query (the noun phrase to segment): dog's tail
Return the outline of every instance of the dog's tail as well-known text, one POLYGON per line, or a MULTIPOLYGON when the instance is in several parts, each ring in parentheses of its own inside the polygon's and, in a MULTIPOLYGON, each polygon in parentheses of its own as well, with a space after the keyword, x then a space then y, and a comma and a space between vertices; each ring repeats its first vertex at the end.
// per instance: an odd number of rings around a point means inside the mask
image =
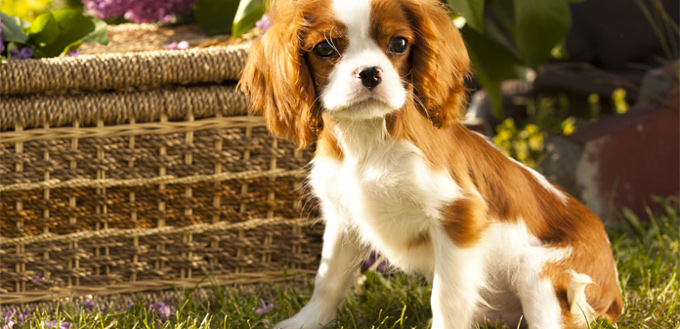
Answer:
POLYGON ((572 279, 567 290, 567 300, 570 313, 567 320, 569 328, 588 328, 589 323, 596 317, 596 313, 587 301, 585 290, 588 284, 593 284, 592 280, 588 275, 579 273, 572 271, 572 279))

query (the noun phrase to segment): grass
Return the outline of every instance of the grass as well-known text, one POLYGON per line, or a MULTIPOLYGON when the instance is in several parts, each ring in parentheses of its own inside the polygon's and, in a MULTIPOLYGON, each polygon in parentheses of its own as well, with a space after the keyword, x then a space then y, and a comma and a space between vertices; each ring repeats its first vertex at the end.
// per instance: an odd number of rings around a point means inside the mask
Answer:
MULTIPOLYGON (((38 311, 26 314, 26 319, 20 321, 21 314, 14 315, 11 321, 23 323, 12 328, 136 328, 266 328, 294 314, 310 298, 312 286, 310 279, 305 283, 235 288, 214 285, 212 289, 198 289, 176 292, 176 299, 159 301, 152 305, 140 297, 134 301, 126 300, 54 302, 50 312, 38 311)), ((618 266, 620 281, 624 288, 625 312, 616 325, 620 328, 680 328, 680 284, 677 276, 680 271, 679 251, 680 231, 680 217, 678 211, 678 196, 658 200, 664 211, 643 220, 628 211, 623 211, 624 225, 609 232, 618 266)), ((430 284, 422 278, 394 273, 388 276, 367 272, 363 284, 354 286, 355 291, 340 309, 337 322, 328 327, 350 329, 379 328, 383 329, 404 328, 427 328, 431 317, 429 305, 430 284)), ((592 328, 612 328, 611 324, 604 322, 592 323, 592 328)), ((503 328, 503 326, 483 325, 480 328, 503 328)), ((7 324, 0 319, 0 327, 7 324)))

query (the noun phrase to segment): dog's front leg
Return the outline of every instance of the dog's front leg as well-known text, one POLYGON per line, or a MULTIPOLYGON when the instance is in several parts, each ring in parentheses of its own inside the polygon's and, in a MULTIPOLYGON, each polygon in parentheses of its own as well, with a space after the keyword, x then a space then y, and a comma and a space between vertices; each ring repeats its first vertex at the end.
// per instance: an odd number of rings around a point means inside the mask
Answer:
POLYGON ((351 285, 359 263, 362 249, 358 245, 353 233, 347 231, 343 224, 335 220, 330 220, 326 223, 321 262, 315 280, 315 285, 313 295, 307 305, 302 308, 299 313, 287 320, 276 324, 274 328, 291 329, 318 329, 335 319, 338 305, 343 301, 351 285))
POLYGON ((440 228, 432 230, 431 234, 433 245, 435 262, 431 301, 433 316, 432 329, 471 329, 477 304, 480 298, 480 289, 485 282, 484 263, 484 251, 481 247, 475 246, 468 248, 460 248, 444 230, 440 228))

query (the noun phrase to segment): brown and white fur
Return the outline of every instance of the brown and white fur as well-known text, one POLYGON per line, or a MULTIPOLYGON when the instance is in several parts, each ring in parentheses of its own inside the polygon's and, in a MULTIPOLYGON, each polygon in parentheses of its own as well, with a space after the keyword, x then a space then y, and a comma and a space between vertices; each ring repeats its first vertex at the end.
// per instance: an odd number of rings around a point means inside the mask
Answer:
POLYGON ((408 272, 420 272, 432 279, 432 329, 469 328, 476 322, 503 320, 513 327, 521 320, 531 328, 586 328, 586 320, 602 317, 615 321, 622 313, 622 301, 610 245, 601 221, 584 206, 532 170, 502 155, 483 138, 467 130, 458 120, 465 101, 464 79, 469 73, 469 59, 461 37, 438 0, 276 0, 271 9, 272 28, 254 44, 240 83, 245 93, 251 97, 255 111, 262 113, 270 131, 303 147, 317 143, 309 180, 314 194, 320 202, 326 226, 322 256, 311 300, 297 315, 274 326, 278 328, 319 328, 335 319, 337 307, 345 297, 366 247, 376 249, 394 266, 408 272))

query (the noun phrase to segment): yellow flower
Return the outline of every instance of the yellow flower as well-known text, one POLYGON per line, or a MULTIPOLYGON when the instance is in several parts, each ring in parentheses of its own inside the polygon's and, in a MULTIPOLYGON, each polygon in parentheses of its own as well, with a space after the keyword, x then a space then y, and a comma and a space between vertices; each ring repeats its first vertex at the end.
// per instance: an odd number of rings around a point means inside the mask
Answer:
POLYGON ((529 144, 530 149, 534 151, 542 151, 543 149, 543 136, 539 134, 538 135, 534 135, 530 137, 528 142, 529 144))
POLYGON ((525 129, 528 133, 529 135, 533 135, 539 132, 539 129, 537 125, 533 124, 527 124, 525 127, 525 129))
POLYGON ((503 126, 509 128, 513 128, 515 125, 514 120, 512 118, 508 118, 503 121, 503 126))
POLYGON ((7 14, 21 18, 30 22, 32 22, 36 17, 50 9, 51 0, 3 0, 0 4, 0 11, 7 14))
POLYGON ((561 124, 563 134, 568 135, 572 134, 575 130, 575 125, 576 119, 573 117, 567 117, 561 124))
POLYGON ((518 152, 517 155, 517 159, 521 162, 526 162, 528 156, 526 152, 518 152))
POLYGON ((625 89, 621 88, 616 88, 618 89, 615 89, 611 96, 614 103, 615 109, 616 112, 620 114, 626 113, 628 110, 628 104, 627 104, 625 99, 626 95, 626 93, 625 89))
POLYGON ((521 132, 520 130, 519 136, 520 138, 525 139, 529 138, 529 132, 526 130, 522 130, 521 132))

